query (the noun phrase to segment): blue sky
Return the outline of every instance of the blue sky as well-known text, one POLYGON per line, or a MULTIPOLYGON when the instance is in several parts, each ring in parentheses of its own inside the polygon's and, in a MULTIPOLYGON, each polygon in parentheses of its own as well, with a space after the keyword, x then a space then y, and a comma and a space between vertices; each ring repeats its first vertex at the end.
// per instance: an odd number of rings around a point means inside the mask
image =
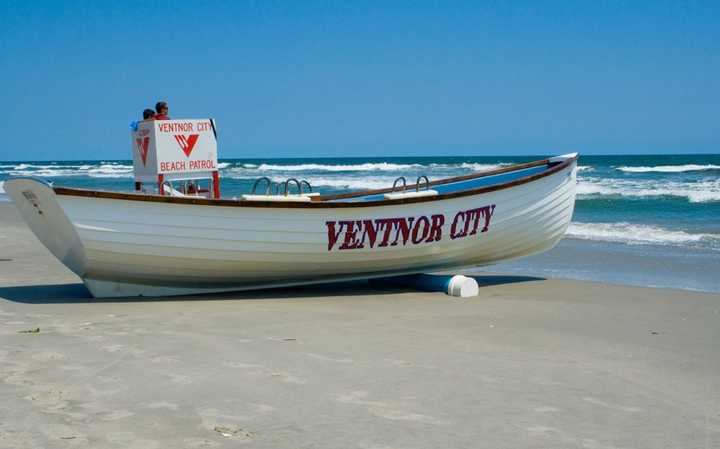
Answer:
POLYGON ((3 137, 0 160, 85 159, 130 158, 128 124, 159 99, 168 100, 173 118, 214 117, 219 122, 220 157, 371 156, 540 154, 578 150, 585 153, 720 153, 720 2, 610 1, 573 2, 505 1, 325 2, 303 1, 281 2, 55 2, 6 0, 0 4, 0 133, 3 137))

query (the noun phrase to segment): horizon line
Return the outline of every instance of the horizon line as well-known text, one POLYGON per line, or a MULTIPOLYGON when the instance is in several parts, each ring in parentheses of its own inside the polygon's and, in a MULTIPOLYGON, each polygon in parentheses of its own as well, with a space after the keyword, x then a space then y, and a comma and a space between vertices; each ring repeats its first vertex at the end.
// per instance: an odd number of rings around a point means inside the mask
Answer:
MULTIPOLYGON (((456 158, 489 158, 496 157, 500 158, 511 157, 544 157, 555 155, 555 153, 547 154, 526 154, 502 155, 498 154, 480 155, 428 155, 422 156, 418 155, 396 156, 313 156, 291 157, 287 156, 283 157, 218 157, 218 160, 254 160, 263 159, 270 160, 293 159, 387 159, 410 158, 437 158, 441 157, 456 158)), ((595 157, 636 156, 720 156, 720 153, 634 153, 626 154, 616 153, 584 154, 579 151, 579 157, 595 157)), ((132 158, 113 159, 111 158, 102 158, 100 159, 48 159, 4 160, 0 159, 0 163, 55 162, 104 161, 132 161, 132 158)))

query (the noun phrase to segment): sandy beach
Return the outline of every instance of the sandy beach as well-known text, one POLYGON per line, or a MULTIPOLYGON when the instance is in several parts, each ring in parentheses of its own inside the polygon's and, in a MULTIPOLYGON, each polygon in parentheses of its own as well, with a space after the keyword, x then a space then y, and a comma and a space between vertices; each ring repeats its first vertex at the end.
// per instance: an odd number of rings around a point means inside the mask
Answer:
POLYGON ((228 448, 237 446, 272 448, 720 448, 720 295, 506 275, 479 276, 480 296, 470 299, 455 299, 439 293, 421 293, 362 282, 171 300, 98 300, 90 298, 79 279, 53 258, 28 230, 10 203, 0 205, 0 448, 228 448))

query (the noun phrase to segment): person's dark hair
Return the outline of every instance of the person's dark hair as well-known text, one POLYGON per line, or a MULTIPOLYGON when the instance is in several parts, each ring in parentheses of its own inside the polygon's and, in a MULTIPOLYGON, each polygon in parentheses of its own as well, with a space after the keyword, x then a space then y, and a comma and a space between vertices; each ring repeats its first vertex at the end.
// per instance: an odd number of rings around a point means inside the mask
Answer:
POLYGON ((146 120, 153 117, 156 113, 156 112, 151 109, 145 109, 143 112, 143 120, 146 120))
POLYGON ((167 108, 168 106, 167 102, 163 101, 159 101, 161 102, 157 102, 155 108, 157 113, 160 113, 163 108, 167 108))

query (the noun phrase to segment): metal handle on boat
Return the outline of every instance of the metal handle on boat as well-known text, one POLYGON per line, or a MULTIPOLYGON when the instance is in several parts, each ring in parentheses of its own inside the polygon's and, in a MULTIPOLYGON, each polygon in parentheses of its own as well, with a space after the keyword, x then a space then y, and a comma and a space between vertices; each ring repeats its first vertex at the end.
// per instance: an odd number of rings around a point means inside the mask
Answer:
POLYGON ((165 195, 172 196, 172 192, 174 189, 171 182, 166 180, 162 183, 163 189, 163 194, 165 195))
POLYGON ((302 185, 307 185, 307 190, 309 193, 312 192, 312 188, 310 184, 307 180, 301 180, 300 183, 302 185))
POLYGON ((263 180, 267 182, 266 194, 269 195, 270 193, 272 182, 268 177, 260 177, 262 178, 257 179, 254 184, 252 189, 251 194, 256 194, 256 191, 259 184, 263 180))
POLYGON ((284 195, 287 196, 289 192, 288 191, 289 183, 292 182, 296 183, 297 187, 298 187, 299 195, 302 195, 302 187, 301 182, 294 178, 290 178, 285 181, 284 186, 284 195))
POLYGON ((420 192, 420 182, 423 178, 425 181, 426 186, 425 190, 429 190, 430 186, 430 183, 428 177, 424 175, 422 175, 418 177, 416 181, 416 191, 420 192))
POLYGON ((392 191, 396 191, 395 190, 399 181, 402 181, 402 189, 400 190, 406 190, 407 186, 406 179, 404 176, 400 176, 395 180, 393 184, 392 191))

